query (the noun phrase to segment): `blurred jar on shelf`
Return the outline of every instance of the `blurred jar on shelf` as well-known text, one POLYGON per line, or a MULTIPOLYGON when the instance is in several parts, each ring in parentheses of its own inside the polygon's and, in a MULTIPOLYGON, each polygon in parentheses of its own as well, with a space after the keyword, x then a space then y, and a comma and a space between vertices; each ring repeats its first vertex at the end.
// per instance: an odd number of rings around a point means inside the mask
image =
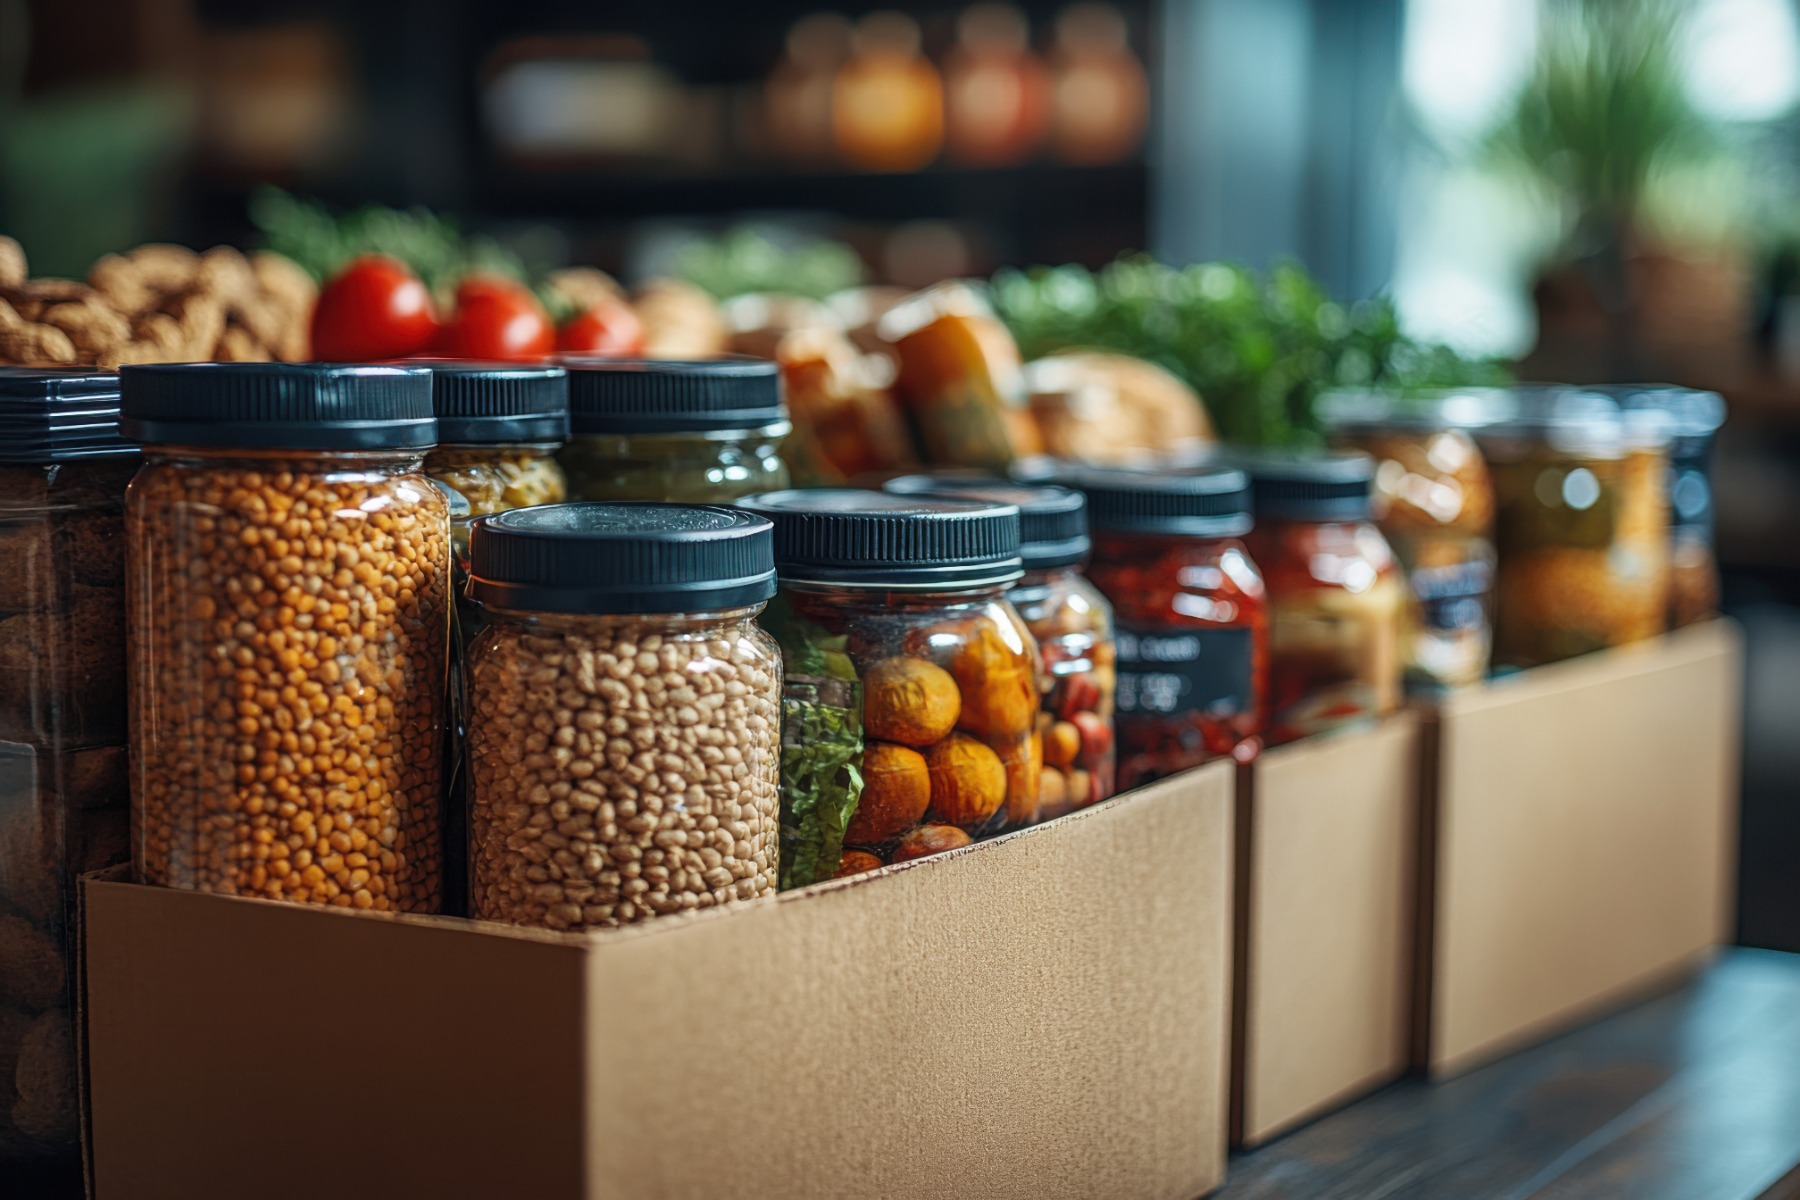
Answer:
POLYGON ((1274 452, 1244 456, 1240 461, 1250 475, 1257 521, 1246 542, 1265 580, 1271 609, 1268 742, 1275 745, 1383 716, 1398 710, 1403 692, 1402 628, 1406 598, 1401 571, 1391 548, 1370 517, 1375 462, 1361 453, 1299 454, 1274 452))
POLYGON ((852 57, 837 71, 832 87, 831 120, 833 142, 840 157, 853 166, 876 171, 912 171, 937 159, 944 141, 944 88, 938 70, 921 54, 921 35, 917 21, 903 13, 884 9, 867 15, 857 24, 851 38, 852 57))
POLYGON ((947 57, 944 68, 949 156, 955 161, 974 166, 1012 165, 1030 158, 1042 147, 1049 125, 1049 70, 1030 48, 1030 29, 1025 15, 1013 4, 980 2, 964 10, 958 20, 957 44, 947 57))
POLYGON ((1714 440, 1726 416, 1724 403, 1719 394, 1663 385, 1633 385, 1597 389, 1614 398, 1626 412, 1658 413, 1668 424, 1670 433, 1668 491, 1670 516, 1669 625, 1673 629, 1716 616, 1719 594, 1718 570, 1714 545, 1714 512, 1709 464, 1714 440))
POLYGON ((768 146, 778 157, 795 163, 812 165, 829 161, 833 150, 832 101, 835 77, 850 54, 852 27, 848 18, 836 12, 819 12, 798 20, 787 33, 783 57, 772 71, 764 89, 764 116, 768 146))
POLYGON ((1655 412, 1629 418, 1606 398, 1590 391, 1547 388, 1518 390, 1515 416, 1481 429, 1476 436, 1493 473, 1497 498, 1497 572, 1494 661, 1507 666, 1529 667, 1656 636, 1667 629, 1669 562, 1668 472, 1670 435, 1666 422, 1655 412))
POLYGON ((1131 158, 1140 148, 1148 121, 1149 89, 1145 68, 1129 46, 1127 25, 1122 14, 1110 4, 1082 3, 1067 7, 1056 20, 1054 49, 1050 57, 1052 76, 1052 153, 1060 162, 1083 165, 1114 164, 1131 158))
POLYGON ((1427 688, 1465 686, 1479 682, 1487 673, 1491 647, 1491 599, 1495 560, 1493 539, 1494 491, 1484 458, 1465 427, 1489 419, 1503 402, 1503 393, 1485 389, 1407 393, 1348 391, 1329 392, 1319 400, 1321 418, 1337 444, 1369 454, 1376 462, 1371 513, 1407 572, 1408 594, 1405 660, 1408 684, 1427 688))

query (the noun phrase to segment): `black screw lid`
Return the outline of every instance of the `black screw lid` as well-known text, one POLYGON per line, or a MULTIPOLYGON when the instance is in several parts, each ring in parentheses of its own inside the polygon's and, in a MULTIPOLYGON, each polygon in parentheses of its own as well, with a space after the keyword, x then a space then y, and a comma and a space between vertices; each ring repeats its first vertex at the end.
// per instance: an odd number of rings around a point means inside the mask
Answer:
POLYGON ((725 507, 651 503, 582 502, 529 507, 478 518, 471 524, 469 597, 479 603, 526 611, 602 614, 704 613, 762 603, 774 594, 776 585, 770 522, 759 517, 725 507))
POLYGON ((1250 474, 1256 517, 1304 521, 1358 521, 1367 519, 1375 465, 1370 455, 1354 452, 1303 454, 1268 452, 1240 454, 1233 460, 1250 474))
POLYGON ((1230 537, 1245 534, 1252 526, 1249 481, 1242 469, 1216 465, 1158 471, 1092 466, 1043 460, 1033 466, 1034 475, 1080 491, 1086 496, 1089 525, 1097 532, 1164 534, 1207 537, 1230 537))
POLYGON ((562 367, 434 359, 413 361, 402 365, 423 366, 432 372, 433 405, 438 424, 439 445, 492 445, 563 441, 569 434, 567 373, 562 367))
POLYGON ((802 489, 752 495, 738 504, 773 521, 776 565, 782 581, 932 591, 1012 583, 1023 574, 1019 553, 1019 510, 1012 504, 904 496, 854 489, 802 489))
POLYGON ((0 367, 0 463, 25 464, 135 454, 138 448, 122 436, 119 429, 119 378, 116 373, 88 368, 40 368, 0 367))
POLYGON ((975 473, 948 472, 940 474, 915 474, 888 480, 883 488, 899 495, 932 496, 1016 505, 1020 513, 1020 554, 1025 570, 1039 570, 1076 563, 1085 558, 1091 548, 1087 530, 1087 503, 1081 493, 1059 486, 1030 486, 975 473))
POLYGON ((758 428, 786 420, 777 364, 744 357, 702 361, 616 360, 568 355, 561 360, 568 369, 571 424, 575 434, 616 434, 719 431, 758 428))
POLYGON ((141 443, 253 449, 338 450, 426 449, 437 443, 437 426, 432 411, 431 373, 423 368, 371 365, 259 363, 192 363, 184 364, 128 365, 121 368, 121 430, 141 443))

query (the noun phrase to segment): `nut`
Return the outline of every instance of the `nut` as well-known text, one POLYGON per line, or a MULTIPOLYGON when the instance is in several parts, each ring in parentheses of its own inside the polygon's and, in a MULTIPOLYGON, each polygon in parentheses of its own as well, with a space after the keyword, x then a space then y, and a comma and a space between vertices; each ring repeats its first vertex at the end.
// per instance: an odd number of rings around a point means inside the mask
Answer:
POLYGON ((942 823, 967 828, 978 827, 988 821, 1000 807, 1007 794, 1007 772, 998 754, 987 745, 968 735, 958 733, 931 747, 925 755, 929 770, 932 816, 942 823))
POLYGON ((863 721, 866 732, 873 737, 917 747, 929 746, 945 737, 955 725, 963 705, 956 681, 943 668, 918 658, 897 655, 874 663, 863 675, 865 694, 863 721))
POLYGON ((605 928, 773 893, 778 881, 780 659, 772 640, 748 621, 685 625, 681 620, 556 618, 540 626, 496 618, 471 650, 467 670, 475 719, 469 734, 472 912, 476 917, 562 930, 605 928))
POLYGON ((127 540, 140 573, 129 621, 132 745, 156 750, 133 757, 135 867, 146 883, 356 908, 436 911, 440 896, 441 767, 448 637, 448 505, 441 491, 413 471, 305 458, 222 461, 200 467, 147 464, 133 484, 126 510, 127 540))
POLYGON ((891 857, 892 862, 899 863, 963 847, 972 844, 972 837, 962 829, 952 826, 934 824, 921 826, 906 837, 897 845, 891 857))
POLYGON ((855 813, 844 835, 845 841, 852 845, 880 845, 892 841, 911 829, 923 819, 931 799, 931 783, 925 757, 911 748, 880 742, 869 742, 864 749, 861 768, 864 785, 855 813))
POLYGON ((0 287, 11 288, 21 286, 27 279, 29 274, 27 259, 22 247, 18 241, 10 237, 0 236, 0 287))

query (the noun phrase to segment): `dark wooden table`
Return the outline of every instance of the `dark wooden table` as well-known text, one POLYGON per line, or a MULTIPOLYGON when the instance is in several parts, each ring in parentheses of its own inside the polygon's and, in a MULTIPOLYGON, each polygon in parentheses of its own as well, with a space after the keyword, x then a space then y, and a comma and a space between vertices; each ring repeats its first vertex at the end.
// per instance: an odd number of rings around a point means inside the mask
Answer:
POLYGON ((1558 1200, 1794 1200, 1800 1189, 1800 955, 1741 949, 1729 951, 1702 974, 1674 991, 1444 1084, 1405 1080, 1233 1161, 1220 1200, 1465 1200, 1551 1198, 1558 1200))

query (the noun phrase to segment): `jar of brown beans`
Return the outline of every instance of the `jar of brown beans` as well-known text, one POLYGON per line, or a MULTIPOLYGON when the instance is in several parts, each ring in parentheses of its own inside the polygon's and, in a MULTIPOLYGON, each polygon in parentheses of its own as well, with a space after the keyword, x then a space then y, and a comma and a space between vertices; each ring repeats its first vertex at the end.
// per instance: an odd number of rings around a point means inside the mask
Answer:
POLYGON ((127 633, 134 866, 141 881, 176 887, 364 909, 432 912, 441 902, 442 777, 449 628, 449 525, 446 495, 422 473, 422 455, 435 441, 430 374, 417 368, 304 364, 186 364, 124 367, 120 428, 144 446, 144 463, 126 495, 127 633))
POLYGON ((733 509, 653 503, 578 503, 523 509, 479 519, 472 525, 470 598, 486 610, 488 623, 467 654, 471 916, 519 925, 578 931, 616 926, 774 893, 778 874, 781 659, 775 643, 753 621, 775 589, 770 522, 733 509))

